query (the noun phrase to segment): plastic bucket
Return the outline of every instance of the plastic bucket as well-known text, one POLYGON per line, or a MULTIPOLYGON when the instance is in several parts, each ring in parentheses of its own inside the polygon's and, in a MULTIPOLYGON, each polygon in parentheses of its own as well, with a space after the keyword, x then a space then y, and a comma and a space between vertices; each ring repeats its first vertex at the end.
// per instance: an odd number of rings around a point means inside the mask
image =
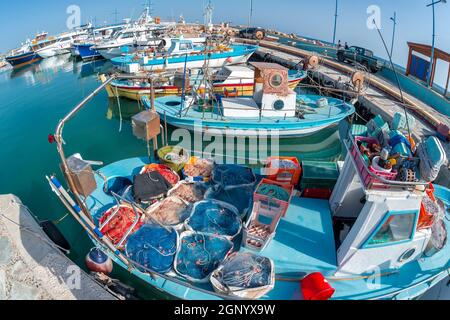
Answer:
POLYGON ((329 283, 320 272, 316 272, 308 275, 301 281, 301 287, 304 299, 307 300, 328 300, 332 297, 335 292, 335 289, 331 287, 329 283))

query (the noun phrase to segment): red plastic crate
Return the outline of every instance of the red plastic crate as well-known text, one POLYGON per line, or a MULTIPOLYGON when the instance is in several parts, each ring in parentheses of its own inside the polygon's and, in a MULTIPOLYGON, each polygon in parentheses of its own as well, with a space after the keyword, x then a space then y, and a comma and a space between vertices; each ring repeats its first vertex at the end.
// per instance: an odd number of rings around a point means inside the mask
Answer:
POLYGON ((267 167, 266 165, 268 177, 269 179, 277 182, 290 184, 295 186, 299 183, 302 171, 301 165, 296 157, 269 157, 267 161, 267 167), (272 166, 272 162, 278 160, 288 160, 293 162, 297 167, 296 169, 286 168, 277 168, 272 166))
POLYGON ((309 198, 318 199, 329 200, 332 194, 332 190, 330 189, 310 188, 308 188, 303 191, 303 195, 301 195, 305 198, 309 198))
POLYGON ((294 186, 283 183, 278 182, 267 179, 262 179, 255 191, 254 196, 254 203, 260 202, 260 207, 264 209, 270 207, 269 211, 273 211, 274 208, 278 208, 281 212, 282 217, 284 217, 288 209, 289 205, 291 201, 294 190, 294 186), (264 184, 275 185, 280 187, 286 190, 289 194, 289 200, 286 202, 278 199, 263 195, 257 193, 260 188, 264 184))

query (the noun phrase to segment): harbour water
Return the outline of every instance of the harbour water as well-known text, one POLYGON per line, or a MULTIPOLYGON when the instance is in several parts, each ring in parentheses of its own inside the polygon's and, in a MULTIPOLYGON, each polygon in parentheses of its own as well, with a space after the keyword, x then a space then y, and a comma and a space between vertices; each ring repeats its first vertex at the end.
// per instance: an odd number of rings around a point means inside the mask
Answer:
MULTIPOLYGON (((39 220, 47 220, 58 221, 58 226, 72 246, 70 258, 84 268, 84 257, 92 245, 83 229, 69 216, 65 217, 66 210, 52 193, 45 178, 46 174, 56 173, 60 177, 59 158, 54 145, 50 145, 47 138, 49 134, 54 132, 57 122, 79 102, 99 85, 98 74, 107 71, 110 66, 108 62, 100 61, 86 63, 72 60, 69 54, 44 60, 39 63, 17 70, 0 73, 0 139, 2 146, 0 153, 0 194, 14 193, 29 207, 39 220)), ((65 129, 64 134, 67 156, 78 152, 87 160, 100 160, 107 164, 121 159, 146 155, 146 144, 133 136, 129 119, 138 110, 136 102, 121 100, 119 105, 115 99, 108 99, 106 92, 100 92, 89 104, 65 129)), ((281 146, 281 154, 297 155, 300 159, 321 160, 336 160, 340 156, 342 149, 339 140, 339 128, 335 127, 306 138, 284 141, 281 146)), ((119 268, 115 268, 113 276, 136 288, 139 296, 148 299, 161 297, 138 279, 122 276, 119 268)))

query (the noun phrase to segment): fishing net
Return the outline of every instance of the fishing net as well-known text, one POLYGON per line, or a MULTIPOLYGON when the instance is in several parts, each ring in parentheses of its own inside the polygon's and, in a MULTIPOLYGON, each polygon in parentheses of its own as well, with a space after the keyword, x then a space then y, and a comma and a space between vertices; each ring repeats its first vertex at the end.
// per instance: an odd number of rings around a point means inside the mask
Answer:
POLYGON ((139 213, 136 217, 135 211, 131 207, 124 205, 120 206, 116 206, 110 209, 103 214, 99 221, 101 225, 106 224, 101 228, 101 232, 110 239, 113 244, 117 245, 131 228, 137 219, 139 220, 133 228, 131 232, 137 231, 144 223, 140 220, 141 217, 139 213))
POLYGON ((220 185, 216 185, 209 188, 205 195, 205 199, 212 199, 221 201, 227 203, 233 204, 233 206, 237 208, 241 217, 245 217, 252 205, 253 201, 253 197, 254 187, 251 185, 238 186, 234 186, 224 187, 220 185))
POLYGON ((146 217, 153 219, 157 222, 165 226, 176 226, 183 223, 189 216, 191 210, 190 206, 180 199, 176 197, 172 196, 165 199, 151 207, 146 210, 146 217))
POLYGON ((172 229, 167 229, 154 224, 147 224, 143 226, 129 238, 126 247, 126 254, 141 272, 145 272, 149 270, 161 273, 166 273, 171 271, 174 262, 174 258, 176 254, 178 245, 178 236, 176 231, 172 229))
POLYGON ((254 174, 250 168, 242 166, 236 165, 216 165, 212 172, 212 183, 224 186, 236 186, 253 184, 256 182, 256 178, 254 174))
POLYGON ((213 167, 214 165, 212 161, 206 159, 202 159, 194 157, 192 157, 189 163, 187 163, 184 167, 184 174, 188 177, 210 177, 212 173, 213 167))
POLYGON ((225 238, 206 234, 189 232, 182 233, 180 244, 180 248, 176 257, 176 265, 175 263, 177 273, 194 282, 207 282, 211 273, 215 270, 231 251, 233 247, 233 243, 225 238))
POLYGON ((222 292, 239 296, 244 297, 258 298, 262 296, 272 289, 274 285, 274 269, 273 262, 268 258, 248 253, 236 253, 229 256, 216 271, 214 271, 211 277, 211 281, 216 291, 222 292))
POLYGON ((204 199, 205 193, 207 189, 204 183, 191 183, 182 181, 169 192, 169 196, 174 196, 184 200, 190 203, 198 202, 204 199))
POLYGON ((282 187, 277 185, 265 183, 262 183, 258 188, 256 192, 259 195, 267 196, 270 199, 275 199, 280 200, 286 202, 288 202, 290 198, 290 195, 288 191, 282 187))
POLYGON ((242 222, 238 214, 237 209, 230 205, 229 204, 214 200, 205 200, 195 204, 191 217, 187 220, 187 228, 197 232, 202 232, 202 233, 218 235, 233 238, 240 233, 242 226, 242 222))
POLYGON ((167 166, 166 165, 158 164, 151 164, 146 166, 142 169, 140 173, 142 174, 156 171, 160 173, 172 186, 176 185, 180 180, 180 178, 178 174, 173 170, 167 166))

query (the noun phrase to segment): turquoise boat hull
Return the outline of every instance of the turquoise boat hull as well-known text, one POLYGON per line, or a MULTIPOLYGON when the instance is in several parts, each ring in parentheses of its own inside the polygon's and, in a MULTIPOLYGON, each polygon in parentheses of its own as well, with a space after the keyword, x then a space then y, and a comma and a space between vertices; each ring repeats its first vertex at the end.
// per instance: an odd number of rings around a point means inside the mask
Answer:
MULTIPOLYGON (((384 276, 367 278, 359 275, 350 276, 346 278, 334 278, 337 267, 332 217, 328 201, 295 197, 290 206, 285 218, 281 221, 274 239, 261 254, 274 260, 276 272, 276 281, 274 289, 264 296, 261 300, 303 300, 300 281, 303 276, 312 272, 322 272, 336 291, 333 300, 401 299, 416 299, 447 276, 450 271, 449 257, 450 253, 450 246, 448 242, 443 249, 431 257, 425 257, 407 264, 398 270, 381 270, 380 274, 387 274, 384 276)), ((166 275, 152 275, 133 269, 131 273, 162 293, 179 299, 194 300, 214 300, 231 299, 231 297, 215 294, 210 284, 192 284, 180 277, 170 277, 166 275)), ((125 177, 131 179, 149 162, 144 158, 133 158, 114 163, 105 167, 100 170, 101 175, 109 179, 117 177, 125 177)), ((86 198, 86 204, 96 223, 104 212, 115 205, 114 199, 103 191, 104 180, 96 175, 97 188, 92 195, 86 198)), ((446 228, 450 230, 448 211, 450 207, 450 190, 435 185, 436 196, 444 202, 447 210, 446 228)), ((122 269, 129 270, 127 266, 112 252, 107 253, 122 269)), ((101 245, 94 241, 94 245, 101 245)))

